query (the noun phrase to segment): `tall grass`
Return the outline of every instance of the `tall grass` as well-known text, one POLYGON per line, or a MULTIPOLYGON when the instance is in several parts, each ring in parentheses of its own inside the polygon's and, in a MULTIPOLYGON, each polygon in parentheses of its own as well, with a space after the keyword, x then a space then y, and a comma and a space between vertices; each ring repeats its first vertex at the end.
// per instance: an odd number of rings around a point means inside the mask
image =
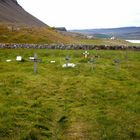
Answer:
POLYGON ((140 77, 139 73, 140 67, 140 52, 127 51, 127 60, 125 51, 90 51, 90 57, 95 59, 94 63, 88 63, 88 59, 85 60, 81 50, 52 50, 18 49, 14 50, 10 49, 1 49, 0 52, 0 139, 3 140, 140 140, 140 134, 140 77), (43 60, 37 64, 37 74, 34 76, 33 69, 33 62, 28 61, 28 57, 37 53, 38 57, 43 60), (70 56, 73 63, 77 64, 75 68, 62 68, 62 64, 64 64, 66 55, 70 56), (16 62, 15 59, 17 55, 23 56, 25 62, 16 62), (113 59, 120 59, 120 63, 116 68, 113 59), (55 60, 56 64, 51 64, 49 60, 55 60), (6 62, 7 59, 12 59, 12 62, 6 62), (95 54, 99 56, 99 58, 94 58, 95 54))

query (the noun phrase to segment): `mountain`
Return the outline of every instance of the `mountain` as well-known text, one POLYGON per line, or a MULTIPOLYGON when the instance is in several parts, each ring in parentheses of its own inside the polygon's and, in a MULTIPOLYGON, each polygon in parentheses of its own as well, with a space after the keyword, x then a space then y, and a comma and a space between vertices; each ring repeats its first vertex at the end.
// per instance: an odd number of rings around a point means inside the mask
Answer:
POLYGON ((17 0, 0 0, 0 23, 5 23, 20 24, 30 26, 47 26, 47 25, 38 19, 27 12, 18 4, 17 0))
POLYGON ((87 44, 96 44, 100 45, 104 44, 113 45, 127 44, 127 42, 116 40, 112 40, 96 39, 91 40, 87 39, 87 36, 82 34, 65 31, 67 30, 64 27, 60 28, 52 28, 47 25, 27 12, 18 4, 17 0, 0 0, 0 43, 21 43, 25 44, 29 43, 34 44, 32 43, 39 44, 87 44))
POLYGON ((54 29, 53 29, 38 19, 27 12, 21 7, 17 1, 18 0, 0 0, 0 43, 36 43, 43 44, 41 43, 50 44, 54 43, 59 44, 63 43, 65 44, 74 43, 72 42, 76 40, 71 37, 60 34, 59 32, 54 29))
POLYGON ((111 28, 95 29, 91 29, 75 30, 70 30, 73 32, 82 33, 88 35, 92 35, 96 37, 100 37, 100 36, 104 38, 108 38, 112 36, 114 36, 118 38, 125 39, 133 39, 140 40, 140 27, 123 27, 119 28, 111 28))

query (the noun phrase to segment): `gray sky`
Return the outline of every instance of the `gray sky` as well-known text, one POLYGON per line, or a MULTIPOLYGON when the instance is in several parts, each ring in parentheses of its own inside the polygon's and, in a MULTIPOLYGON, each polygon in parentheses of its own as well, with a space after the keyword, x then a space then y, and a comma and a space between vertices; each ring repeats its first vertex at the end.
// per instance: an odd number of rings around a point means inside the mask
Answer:
POLYGON ((61 27, 65 27, 68 29, 78 29, 99 28, 109 28, 113 27, 134 26, 140 26, 140 0, 18 0, 19 4, 27 11, 44 22, 50 26, 61 27))

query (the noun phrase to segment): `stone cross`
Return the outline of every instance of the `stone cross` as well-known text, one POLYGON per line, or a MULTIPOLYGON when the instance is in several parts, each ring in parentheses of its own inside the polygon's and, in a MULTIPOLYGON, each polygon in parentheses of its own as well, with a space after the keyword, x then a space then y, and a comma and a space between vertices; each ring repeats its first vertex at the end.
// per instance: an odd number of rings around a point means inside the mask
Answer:
POLYGON ((87 52, 86 50, 83 54, 86 59, 89 54, 88 50, 87 52))
POLYGON ((37 54, 34 54, 34 57, 29 57, 30 61, 34 62, 34 74, 38 73, 37 72, 37 62, 39 62, 41 60, 37 58, 37 54))
POLYGON ((68 65, 70 58, 71 57, 67 56, 65 57, 66 63, 66 67, 68 67, 68 65))

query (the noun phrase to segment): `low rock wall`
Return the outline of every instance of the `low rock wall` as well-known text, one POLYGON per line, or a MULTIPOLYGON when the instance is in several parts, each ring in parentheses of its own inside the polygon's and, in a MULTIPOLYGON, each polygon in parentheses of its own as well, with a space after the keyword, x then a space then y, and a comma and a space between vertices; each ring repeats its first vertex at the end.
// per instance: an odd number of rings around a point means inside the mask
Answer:
POLYGON ((44 44, 0 44, 0 49, 16 49, 21 48, 28 49, 32 48, 33 49, 55 49, 70 50, 80 50, 78 49, 85 50, 128 50, 126 49, 131 50, 140 50, 140 46, 116 46, 100 45, 90 45, 74 44, 65 45, 51 44, 52 45, 44 44))

